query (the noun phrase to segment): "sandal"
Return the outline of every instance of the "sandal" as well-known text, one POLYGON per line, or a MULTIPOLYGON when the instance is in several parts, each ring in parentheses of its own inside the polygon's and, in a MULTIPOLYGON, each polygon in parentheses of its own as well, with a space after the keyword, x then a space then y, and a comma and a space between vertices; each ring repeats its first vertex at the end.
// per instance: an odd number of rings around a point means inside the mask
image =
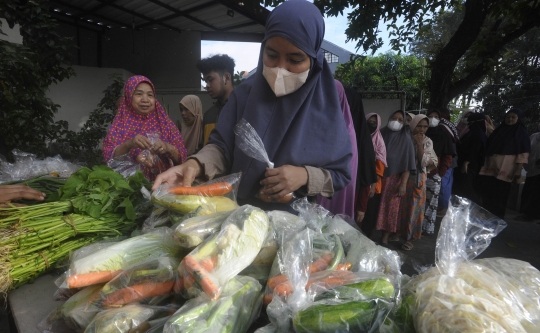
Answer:
POLYGON ((413 243, 411 241, 407 241, 401 246, 402 250, 409 251, 413 249, 413 243))

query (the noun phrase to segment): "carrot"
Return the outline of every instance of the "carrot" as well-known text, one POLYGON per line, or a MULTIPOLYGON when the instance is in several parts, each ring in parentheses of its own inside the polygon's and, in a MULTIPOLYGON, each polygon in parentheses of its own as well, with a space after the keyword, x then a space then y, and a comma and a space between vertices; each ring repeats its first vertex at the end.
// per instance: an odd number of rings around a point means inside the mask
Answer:
POLYGON ((218 257, 216 256, 211 256, 200 261, 200 264, 209 272, 213 270, 217 265, 218 257))
POLYGON ((276 286, 284 282, 287 282, 288 280, 287 276, 283 274, 272 277, 268 280, 267 284, 270 289, 274 290, 276 286))
POLYGON ((286 296, 290 295, 294 291, 292 285, 287 281, 276 286, 274 290, 274 292, 278 295, 283 297, 286 296))
POLYGON ((271 293, 269 294, 265 294, 264 298, 263 299, 263 304, 266 305, 270 304, 273 298, 273 294, 271 293))
POLYGON ((88 273, 71 275, 67 277, 66 281, 68 288, 80 288, 96 284, 101 283, 107 282, 111 280, 122 272, 122 270, 118 270, 116 271, 108 271, 92 272, 88 273))
POLYGON ((203 290, 210 298, 214 300, 218 298, 220 293, 219 288, 211 275, 196 259, 189 255, 182 260, 182 264, 188 273, 192 274, 195 279, 200 285, 203 290))
POLYGON ((174 283, 173 279, 168 281, 162 282, 151 281, 144 283, 134 285, 117 290, 105 296, 102 302, 103 306, 108 307, 119 306, 138 301, 146 298, 168 294, 172 290, 174 283))
POLYGON ((329 253, 324 255, 313 262, 310 266, 310 273, 318 272, 324 270, 328 267, 332 260, 333 256, 329 253))
POLYGON ((173 291, 176 293, 180 293, 183 291, 184 287, 184 278, 180 277, 178 277, 175 282, 174 286, 173 287, 173 291))
POLYGON ((309 280, 305 287, 307 291, 311 285, 315 283, 320 284, 329 289, 339 286, 349 284, 355 281, 355 276, 352 272, 348 271, 332 271, 331 275, 325 276, 316 276, 309 280))
POLYGON ((345 262, 345 263, 337 265, 336 270, 341 271, 350 270, 352 267, 352 263, 348 262, 345 262))
POLYGON ((232 184, 225 182, 217 182, 211 184, 203 185, 192 187, 187 187, 181 186, 175 187, 168 189, 169 193, 179 195, 190 195, 213 196, 217 196, 224 195, 228 193, 232 190, 232 184))

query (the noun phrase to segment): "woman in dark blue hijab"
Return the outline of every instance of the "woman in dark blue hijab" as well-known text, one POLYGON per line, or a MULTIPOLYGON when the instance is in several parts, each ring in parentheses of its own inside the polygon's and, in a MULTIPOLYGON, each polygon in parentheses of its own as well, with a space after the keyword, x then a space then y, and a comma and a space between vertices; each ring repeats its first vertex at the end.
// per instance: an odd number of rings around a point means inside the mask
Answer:
POLYGON ((350 179, 349 163, 352 156, 351 144, 341 111, 338 95, 331 72, 320 47, 324 37, 324 20, 319 10, 310 2, 303 0, 290 0, 275 8, 267 19, 265 37, 262 43, 257 72, 234 90, 220 115, 217 125, 205 147, 185 163, 159 176, 154 187, 161 182, 190 184, 195 177, 213 178, 214 176, 242 171, 242 177, 238 193, 239 204, 248 203, 266 209, 291 210, 289 203, 266 203, 258 199, 257 192, 263 185, 265 194, 276 201, 291 192, 301 195, 330 197, 349 183, 350 179), (267 169, 267 164, 247 156, 236 144, 234 127, 243 118, 251 124, 263 141, 269 158, 275 165, 275 169, 267 169))
POLYGON ((512 183, 519 179, 524 163, 528 163, 528 157, 531 150, 531 146, 527 131, 522 121, 523 111, 515 108, 508 111, 502 124, 494 130, 487 140, 486 149, 486 156, 484 164, 480 170, 482 189, 482 203, 484 208, 501 218, 504 218, 507 203, 512 183))

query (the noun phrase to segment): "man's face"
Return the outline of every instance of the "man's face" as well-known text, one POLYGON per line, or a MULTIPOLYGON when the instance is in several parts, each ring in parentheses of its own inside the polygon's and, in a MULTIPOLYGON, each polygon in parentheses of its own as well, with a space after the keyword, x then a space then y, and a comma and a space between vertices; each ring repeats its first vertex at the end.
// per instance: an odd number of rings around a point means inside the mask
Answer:
POLYGON ((228 75, 226 74, 221 77, 216 71, 212 71, 203 75, 202 79, 206 84, 205 88, 210 96, 214 99, 219 99, 225 96, 226 91, 225 90, 225 83, 227 79, 228 75))

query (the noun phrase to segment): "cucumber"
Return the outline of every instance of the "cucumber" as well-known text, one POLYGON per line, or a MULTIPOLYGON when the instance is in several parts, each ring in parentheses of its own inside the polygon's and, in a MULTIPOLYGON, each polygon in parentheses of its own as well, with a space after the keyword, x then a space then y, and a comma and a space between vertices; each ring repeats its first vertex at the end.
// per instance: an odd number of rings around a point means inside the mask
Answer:
POLYGON ((335 287, 320 294, 315 297, 315 301, 326 299, 336 299, 352 301, 380 298, 392 298, 394 294, 394 287, 386 278, 379 278, 377 279, 367 280, 347 285, 335 287))
POLYGON ((335 305, 327 304, 318 304, 301 311, 297 312, 293 319, 294 330, 299 333, 361 332, 369 330, 377 311, 376 301, 360 301, 358 302, 349 302, 335 305))

